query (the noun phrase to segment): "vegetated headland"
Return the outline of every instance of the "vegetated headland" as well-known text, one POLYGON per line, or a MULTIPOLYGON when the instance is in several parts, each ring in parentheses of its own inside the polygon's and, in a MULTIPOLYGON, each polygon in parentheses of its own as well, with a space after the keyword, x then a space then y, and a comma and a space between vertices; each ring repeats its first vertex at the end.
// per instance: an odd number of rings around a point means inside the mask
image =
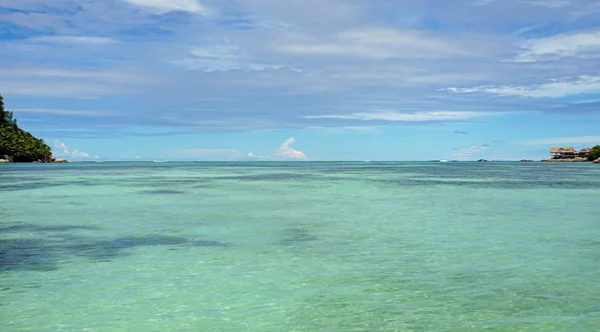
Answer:
POLYGON ((55 158, 50 147, 45 143, 43 139, 37 138, 28 132, 20 128, 14 115, 13 112, 5 111, 4 106, 4 99, 0 93, 0 163, 15 162, 51 162, 66 163, 67 160, 60 158, 55 158))

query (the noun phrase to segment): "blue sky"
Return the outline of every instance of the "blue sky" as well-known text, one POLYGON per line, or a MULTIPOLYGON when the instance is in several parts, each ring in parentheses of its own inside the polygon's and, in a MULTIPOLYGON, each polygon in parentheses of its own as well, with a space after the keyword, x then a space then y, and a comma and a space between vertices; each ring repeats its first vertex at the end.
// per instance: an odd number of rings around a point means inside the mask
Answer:
POLYGON ((590 147, 600 143, 600 2, 587 0, 318 0, 0 0, 0 89, 8 109, 14 112, 21 125, 53 146, 55 155, 75 160, 97 159, 108 160, 379 160, 481 159, 509 160, 546 158, 549 146, 590 147))

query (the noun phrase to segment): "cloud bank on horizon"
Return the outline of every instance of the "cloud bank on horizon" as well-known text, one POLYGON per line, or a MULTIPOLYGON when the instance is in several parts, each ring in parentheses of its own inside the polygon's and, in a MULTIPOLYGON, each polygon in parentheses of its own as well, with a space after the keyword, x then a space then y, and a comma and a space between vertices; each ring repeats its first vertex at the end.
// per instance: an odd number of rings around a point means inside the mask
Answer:
MULTIPOLYGON (((126 155, 156 157, 163 152, 181 158, 253 160, 272 159, 307 160, 306 153, 292 148, 296 137, 312 160, 417 159, 485 158, 516 159, 544 156, 548 147, 534 142, 570 145, 593 145, 600 125, 600 2, 585 0, 425 0, 403 1, 340 0, 321 1, 311 0, 266 1, 252 0, 117 0, 95 1, 71 0, 0 0, 0 89, 8 107, 29 130, 49 141, 59 140, 55 150, 70 158, 73 151, 61 146, 64 142, 108 159, 126 155), (290 136, 275 152, 271 148, 290 136)), ((91 158, 89 154, 76 151, 76 158, 91 158)))

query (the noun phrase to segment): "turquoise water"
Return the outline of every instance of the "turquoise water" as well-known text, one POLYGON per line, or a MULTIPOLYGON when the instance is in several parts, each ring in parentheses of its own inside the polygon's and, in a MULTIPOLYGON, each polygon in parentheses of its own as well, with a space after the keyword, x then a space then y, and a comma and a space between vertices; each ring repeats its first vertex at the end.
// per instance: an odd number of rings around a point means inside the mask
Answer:
POLYGON ((586 164, 502 163, 76 163, 70 164, 0 165, 0 331, 567 331, 600 331, 600 165, 586 164))

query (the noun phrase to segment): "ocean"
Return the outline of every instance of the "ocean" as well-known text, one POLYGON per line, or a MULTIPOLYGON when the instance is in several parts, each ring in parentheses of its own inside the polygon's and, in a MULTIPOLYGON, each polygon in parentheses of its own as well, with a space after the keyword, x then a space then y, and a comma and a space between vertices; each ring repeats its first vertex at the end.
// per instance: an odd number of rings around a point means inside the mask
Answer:
POLYGON ((109 162, 58 164, 0 164, 0 331, 600 331, 600 166, 589 163, 560 164, 556 163, 467 162, 449 163, 355 162, 109 162))

